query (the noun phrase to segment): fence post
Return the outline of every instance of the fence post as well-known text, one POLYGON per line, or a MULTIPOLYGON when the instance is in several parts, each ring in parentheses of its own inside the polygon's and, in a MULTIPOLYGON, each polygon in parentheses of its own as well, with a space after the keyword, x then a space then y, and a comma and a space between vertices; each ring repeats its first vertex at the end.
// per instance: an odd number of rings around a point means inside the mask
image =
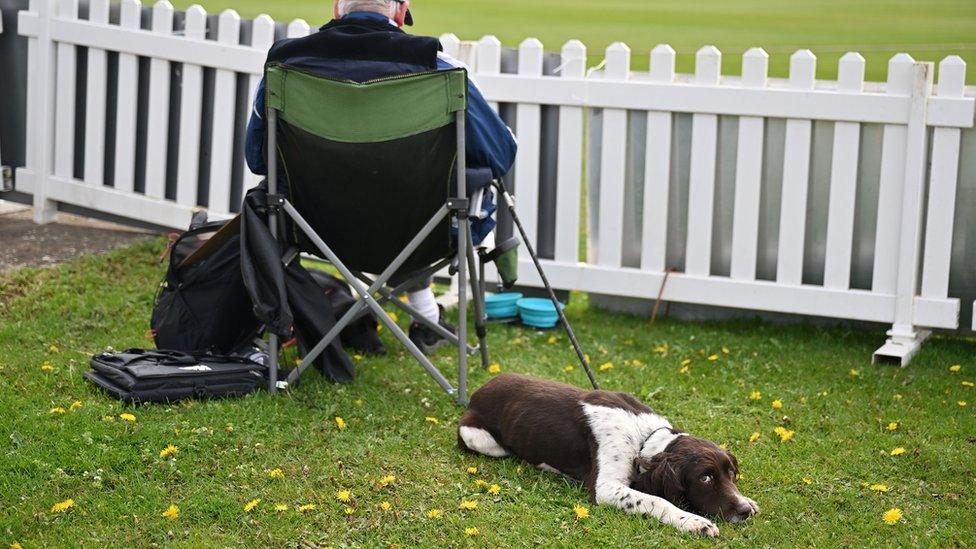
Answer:
POLYGON ((35 140, 31 145, 34 150, 34 187, 33 191, 34 223, 45 224, 55 221, 57 216, 57 203, 49 198, 49 185, 53 164, 54 111, 56 98, 54 86, 55 76, 55 48, 51 36, 51 20, 55 14, 56 0, 38 0, 36 4, 38 17, 37 56, 35 60, 32 96, 40 99, 37 118, 27 122, 39 124, 34 134, 35 140))
POLYGON ((903 193, 902 191, 901 226, 898 249, 897 276, 895 298, 894 325, 888 333, 889 339, 873 356, 873 363, 896 363, 905 366, 931 333, 914 327, 915 298, 919 287, 919 268, 922 238, 922 221, 928 153, 927 105, 933 90, 933 63, 915 62, 912 67, 909 120, 907 130, 903 193))

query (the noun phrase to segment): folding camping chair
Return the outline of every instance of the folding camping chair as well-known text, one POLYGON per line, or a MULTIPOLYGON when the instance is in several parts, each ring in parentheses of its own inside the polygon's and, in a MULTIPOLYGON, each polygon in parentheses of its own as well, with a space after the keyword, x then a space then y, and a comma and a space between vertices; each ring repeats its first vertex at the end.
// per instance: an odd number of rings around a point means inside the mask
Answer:
POLYGON ((370 311, 399 340, 442 388, 462 405, 467 403, 467 355, 480 351, 484 367, 489 361, 486 341, 483 284, 479 283, 468 219, 479 211, 484 189, 468 196, 465 160, 465 116, 467 104, 467 73, 462 69, 409 74, 361 83, 325 78, 280 63, 266 66, 270 232, 282 243, 318 255, 334 265, 359 296, 359 300, 290 374, 285 383, 278 384, 278 338, 272 333, 269 345, 270 391, 292 385, 349 322, 370 311), (396 297, 401 289, 448 266, 459 275, 457 335, 426 319, 396 297), (439 333, 458 348, 458 380, 456 389, 385 313, 383 303, 392 303, 439 333), (474 299, 479 347, 467 344, 467 286, 470 282, 474 299), (278 179, 279 158, 288 181, 278 179), (398 279, 398 288, 388 289, 391 279, 398 279), (416 273, 404 282, 403 276, 416 273))

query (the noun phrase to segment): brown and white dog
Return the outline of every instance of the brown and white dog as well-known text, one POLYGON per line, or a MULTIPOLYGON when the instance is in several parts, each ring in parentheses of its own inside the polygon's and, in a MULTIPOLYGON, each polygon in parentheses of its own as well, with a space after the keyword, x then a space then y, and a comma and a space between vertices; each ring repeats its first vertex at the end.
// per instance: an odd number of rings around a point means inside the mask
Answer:
POLYGON ((719 516, 731 522, 742 522, 760 511, 756 502, 740 493, 736 485, 738 466, 735 456, 709 441, 688 435, 673 428, 671 423, 629 394, 604 391, 586 391, 565 384, 519 375, 505 374, 491 380, 472 395, 471 402, 459 423, 459 444, 464 449, 493 457, 516 456, 541 469, 561 474, 586 484, 592 503, 617 507, 629 513, 648 515, 685 532, 717 537, 719 530, 706 516, 719 516))

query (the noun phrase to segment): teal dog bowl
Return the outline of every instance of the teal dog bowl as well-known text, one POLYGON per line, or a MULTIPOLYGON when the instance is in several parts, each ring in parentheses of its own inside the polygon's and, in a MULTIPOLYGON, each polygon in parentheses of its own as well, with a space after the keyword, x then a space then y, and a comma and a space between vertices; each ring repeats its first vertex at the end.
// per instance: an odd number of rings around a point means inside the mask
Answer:
MULTIPOLYGON (((551 300, 542 298, 526 298, 518 301, 517 306, 523 323, 528 326, 546 329, 555 327, 558 322, 559 316, 551 300)), ((566 308, 561 303, 560 308, 566 308)))
POLYGON ((485 301, 486 316, 490 319, 505 319, 517 317, 519 314, 517 303, 523 298, 523 294, 511 292, 513 293, 506 293, 494 294, 486 296, 485 301))

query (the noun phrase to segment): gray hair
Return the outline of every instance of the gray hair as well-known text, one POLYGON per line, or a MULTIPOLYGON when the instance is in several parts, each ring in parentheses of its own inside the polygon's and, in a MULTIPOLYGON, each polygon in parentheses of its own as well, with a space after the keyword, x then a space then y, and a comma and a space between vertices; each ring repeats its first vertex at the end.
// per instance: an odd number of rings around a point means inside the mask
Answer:
POLYGON ((352 12, 362 11, 367 12, 373 12, 382 14, 388 17, 392 16, 391 6, 395 6, 395 0, 339 0, 338 9, 340 17, 352 12))

